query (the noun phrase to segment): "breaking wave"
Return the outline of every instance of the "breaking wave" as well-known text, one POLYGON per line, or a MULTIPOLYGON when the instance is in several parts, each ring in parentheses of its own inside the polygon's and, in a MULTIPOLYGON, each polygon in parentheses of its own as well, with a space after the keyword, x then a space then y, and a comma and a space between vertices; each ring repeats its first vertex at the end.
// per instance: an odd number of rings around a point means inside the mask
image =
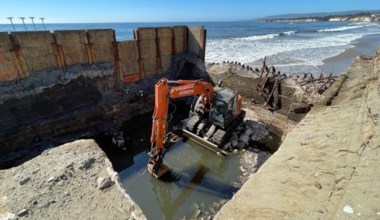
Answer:
POLYGON ((243 63, 252 63, 261 59, 264 57, 271 57, 272 60, 275 57, 285 63, 276 62, 278 64, 291 65, 295 63, 299 64, 317 66, 323 64, 321 60, 337 55, 347 49, 352 47, 352 42, 364 36, 364 34, 346 34, 340 33, 340 34, 314 38, 299 38, 295 39, 289 38, 283 38, 283 40, 277 41, 257 41, 253 42, 249 41, 243 41, 239 39, 221 39, 209 40, 207 41, 208 49, 206 52, 206 62, 220 62, 233 59, 234 60, 243 63))
POLYGON ((355 26, 347 26, 335 28, 322 29, 317 31, 318 32, 336 32, 348 30, 353 29, 364 27, 363 25, 357 25, 355 26))
POLYGON ((296 31, 288 31, 280 33, 280 35, 292 35, 296 34, 296 31))
POLYGON ((285 31, 287 32, 283 32, 274 34, 258 35, 248 36, 250 37, 236 38, 240 40, 253 41, 258 40, 271 39, 276 38, 287 35, 292 35, 296 34, 296 31, 285 31))

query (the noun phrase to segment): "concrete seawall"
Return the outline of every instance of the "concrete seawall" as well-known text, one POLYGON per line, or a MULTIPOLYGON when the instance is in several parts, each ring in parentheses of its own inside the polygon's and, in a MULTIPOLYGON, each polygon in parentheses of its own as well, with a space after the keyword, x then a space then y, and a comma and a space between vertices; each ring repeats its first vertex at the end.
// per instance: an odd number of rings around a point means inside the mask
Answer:
POLYGON ((323 105, 315 107, 308 114, 287 137, 276 153, 254 174, 250 178, 232 199, 220 211, 214 219, 355 219, 359 218, 368 219, 376 219, 380 217, 379 201, 380 195, 379 154, 380 132, 379 121, 380 103, 379 81, 380 69, 380 49, 375 57, 358 57, 342 76, 341 85, 337 86, 333 99, 328 101, 328 106, 323 105))
MULTIPOLYGON (((181 63, 173 63, 174 57, 184 53, 193 55, 203 61, 204 57, 204 52, 206 33, 203 27, 195 27, 178 26, 174 27, 150 28, 139 28, 134 31, 135 40, 116 42, 114 30, 109 29, 99 30, 73 30, 49 32, 45 31, 0 33, 0 154, 12 151, 19 148, 43 145, 57 145, 80 138, 106 132, 118 127, 125 121, 133 117, 152 111, 153 107, 153 92, 154 85, 158 79, 164 76, 175 78, 180 76, 182 68, 177 66, 181 63), (177 73, 169 75, 171 67, 175 69, 177 73)), ((195 78, 207 78, 202 71, 186 77, 195 78)))
POLYGON ((12 81, 26 78, 31 74, 37 74, 42 71, 60 68, 65 68, 72 65, 83 64, 91 64, 103 62, 111 62, 119 77, 126 83, 159 74, 168 70, 171 64, 172 56, 177 54, 186 53, 192 53, 203 59, 205 55, 205 47, 206 33, 204 27, 198 27, 176 26, 174 27, 148 28, 139 28, 135 30, 134 35, 135 39, 127 41, 116 41, 114 30, 110 29, 86 30, 70 30, 50 32, 44 31, 0 33, 0 81, 12 81))

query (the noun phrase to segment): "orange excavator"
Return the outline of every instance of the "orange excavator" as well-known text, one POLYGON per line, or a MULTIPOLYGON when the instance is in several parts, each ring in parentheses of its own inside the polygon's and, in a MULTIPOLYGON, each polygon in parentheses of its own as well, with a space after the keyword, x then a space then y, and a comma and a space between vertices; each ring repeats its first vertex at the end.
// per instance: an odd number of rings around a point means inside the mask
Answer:
POLYGON ((170 169, 163 162, 164 151, 167 138, 167 126, 169 102, 172 99, 194 96, 198 96, 193 103, 190 110, 189 118, 185 119, 182 131, 184 136, 205 147, 216 152, 227 153, 220 148, 230 138, 234 130, 243 120, 245 116, 245 112, 241 109, 242 103, 242 97, 236 92, 219 85, 214 87, 211 83, 199 80, 176 80, 174 81, 163 78, 155 84, 155 104, 153 116, 152 131, 150 140, 151 142, 150 159, 147 166, 148 171, 155 177, 159 178, 170 169))

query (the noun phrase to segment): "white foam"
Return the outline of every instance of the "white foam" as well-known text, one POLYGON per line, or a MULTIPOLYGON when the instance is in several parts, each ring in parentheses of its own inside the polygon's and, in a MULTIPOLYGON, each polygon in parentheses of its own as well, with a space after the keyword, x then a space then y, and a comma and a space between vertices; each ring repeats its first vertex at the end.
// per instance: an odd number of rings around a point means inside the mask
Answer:
POLYGON ((346 33, 338 33, 340 34, 328 35, 323 37, 307 38, 302 39, 282 38, 270 41, 243 41, 240 39, 223 39, 207 40, 206 60, 208 62, 220 62, 230 60, 237 61, 243 63, 254 63, 266 57, 272 57, 276 59, 276 63, 272 65, 280 64, 287 65, 311 65, 315 66, 323 64, 322 60, 339 54, 348 48, 352 47, 351 42, 365 35, 354 33, 350 34, 346 33))
POLYGON ((292 35, 296 34, 296 31, 285 31, 287 32, 283 32, 274 34, 258 35, 255 35, 247 37, 239 38, 235 38, 236 40, 251 41, 256 41, 260 40, 269 39, 277 38, 283 35, 292 35))
POLYGON ((255 40, 272 39, 278 37, 280 37, 280 34, 269 34, 265 35, 256 35, 247 37, 239 38, 234 38, 237 40, 254 41, 255 40))
POLYGON ((282 32, 283 34, 288 35, 292 35, 296 34, 296 31, 285 31, 287 32, 282 32))
POLYGON ((331 28, 318 30, 318 32, 336 32, 348 30, 353 29, 364 27, 364 25, 357 25, 355 26, 346 26, 335 28, 331 28))
POLYGON ((380 24, 373 22, 354 22, 348 25, 357 25, 372 26, 376 26, 380 24))
POLYGON ((218 39, 207 39, 206 62, 236 61, 245 64, 254 65, 261 65, 261 61, 265 56, 271 65, 285 69, 295 71, 303 71, 308 68, 316 72, 320 71, 318 66, 323 65, 323 60, 338 55, 348 49, 354 47, 354 41, 366 35, 375 34, 380 34, 380 24, 376 23, 370 23, 362 22, 358 23, 354 22, 348 26, 324 29, 326 31, 312 32, 304 32, 288 31, 276 34, 259 35, 242 38, 218 39), (344 30, 356 29, 353 31, 344 31, 344 30))

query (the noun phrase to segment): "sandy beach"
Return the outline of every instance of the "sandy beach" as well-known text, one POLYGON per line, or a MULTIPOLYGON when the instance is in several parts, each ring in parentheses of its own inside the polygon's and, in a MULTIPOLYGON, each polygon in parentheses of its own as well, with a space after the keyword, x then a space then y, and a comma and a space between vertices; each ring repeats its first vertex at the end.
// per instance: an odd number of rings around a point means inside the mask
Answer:
POLYGON ((324 65, 318 66, 323 70, 326 75, 331 73, 334 75, 339 75, 345 71, 348 67, 355 59, 358 56, 362 56, 364 55, 371 56, 375 55, 377 46, 380 45, 380 34, 374 34, 372 35, 367 35, 359 39, 354 41, 354 47, 346 50, 340 54, 336 56, 328 58, 323 61, 324 65))

